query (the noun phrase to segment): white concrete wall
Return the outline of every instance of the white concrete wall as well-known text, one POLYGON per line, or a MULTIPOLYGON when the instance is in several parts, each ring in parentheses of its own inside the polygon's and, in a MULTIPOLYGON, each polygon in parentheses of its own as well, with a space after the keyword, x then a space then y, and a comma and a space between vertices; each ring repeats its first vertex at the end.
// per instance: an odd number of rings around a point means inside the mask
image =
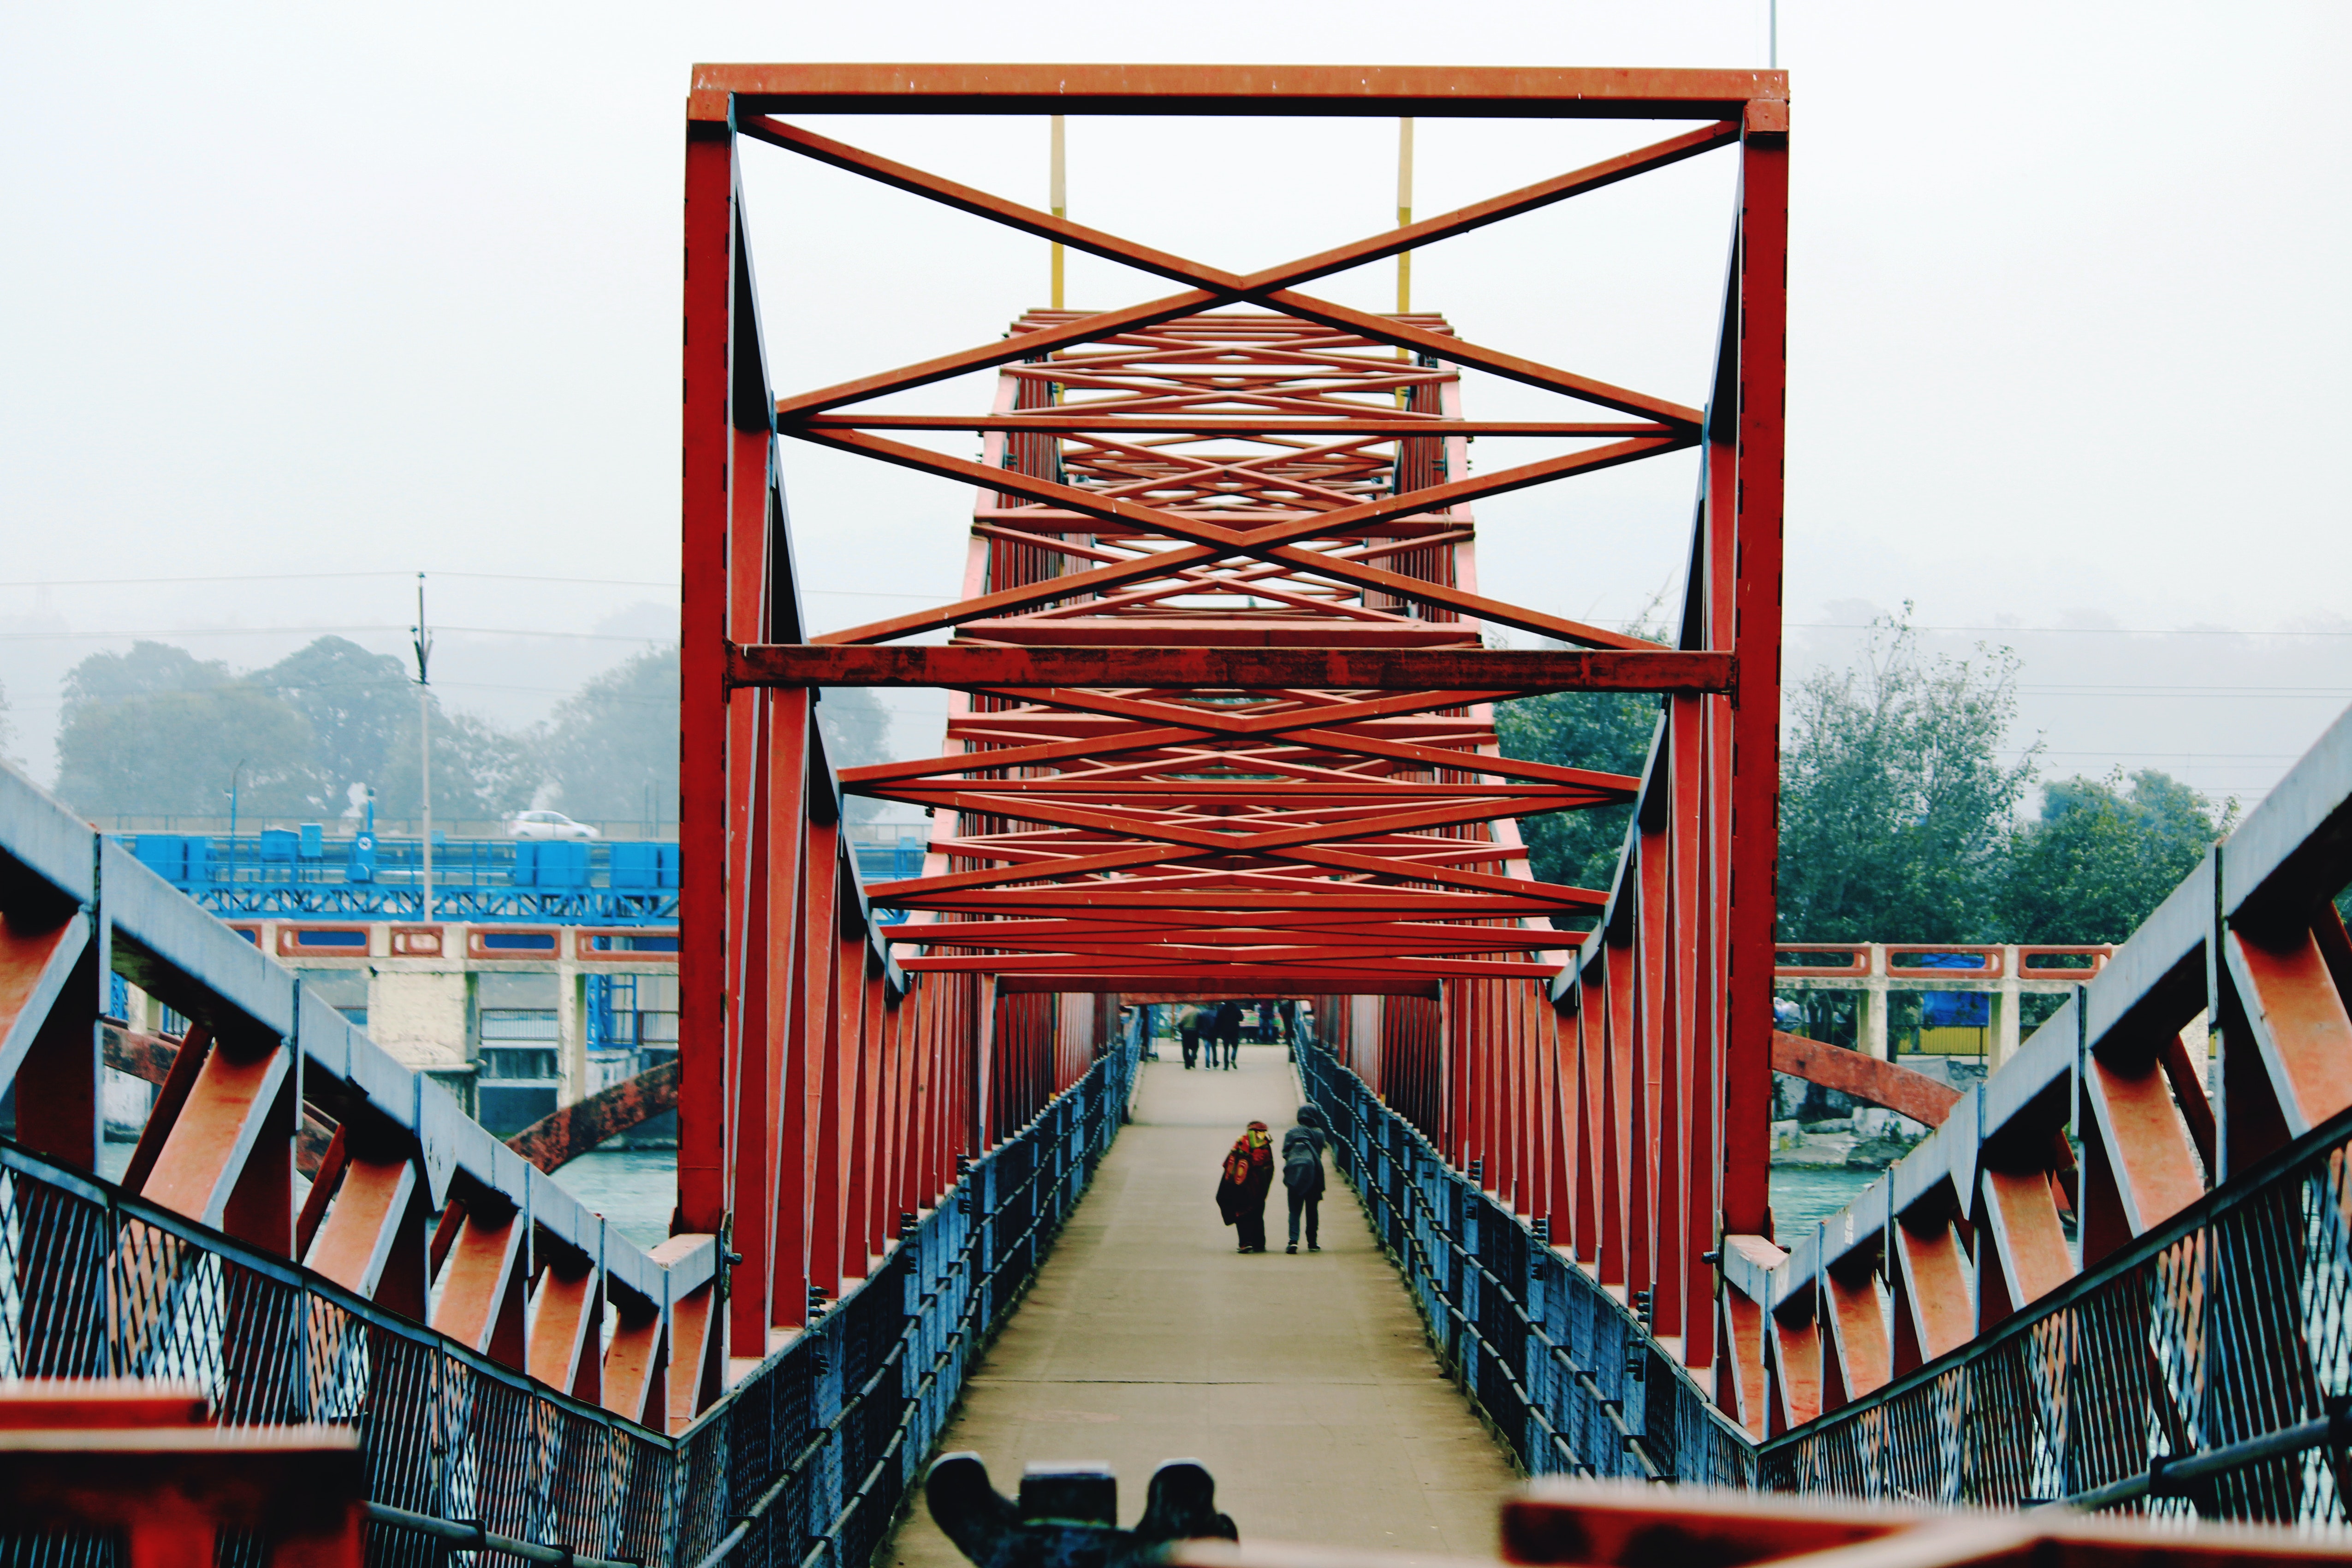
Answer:
POLYGON ((464 1066, 470 1059, 467 976, 461 965, 424 967, 425 961, 408 960, 377 968, 371 984, 367 1031, 373 1040, 415 1070, 464 1066))

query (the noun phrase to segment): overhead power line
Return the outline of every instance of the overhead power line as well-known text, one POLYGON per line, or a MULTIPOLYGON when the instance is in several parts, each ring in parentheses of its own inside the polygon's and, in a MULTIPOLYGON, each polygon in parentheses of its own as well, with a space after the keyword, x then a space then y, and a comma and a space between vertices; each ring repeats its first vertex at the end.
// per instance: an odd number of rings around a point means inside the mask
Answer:
MULTIPOLYGON (((245 574, 202 575, 164 575, 111 578, 21 580, 0 582, 0 588, 33 588, 82 586, 159 585, 257 582, 352 580, 384 578, 413 579, 413 571, 352 571, 279 574, 245 574)), ((530 582, 677 589, 679 585, 676 581, 592 578, 515 574, 449 572, 433 573, 432 576, 488 581, 530 582)))
MULTIPOLYGON (((128 630, 0 633, 0 640, 100 640, 175 637, 317 636, 360 632, 410 632, 408 624, 355 624, 334 626, 246 627, 235 626, 128 630)), ((437 630, 472 635, 644 643, 676 643, 676 637, 445 626, 437 630)))
MULTIPOLYGON (((405 572, 367 571, 283 574, 254 574, 0 581, 0 588, 38 588, 95 586, 163 585, 404 578, 414 574, 405 572)), ((436 577, 481 581, 520 582, 649 588, 677 592, 681 584, 667 580, 611 579, 513 574, 449 572, 431 574, 436 577)), ((843 596, 939 602, 944 595, 899 592, 803 589, 809 596, 843 596)))
MULTIPOLYGON (((1915 625, 1907 628, 1914 631, 2011 635, 2079 635, 2261 637, 2352 637, 2352 630, 2274 630, 2251 631, 2215 627, 2162 628, 1945 625, 1915 625)), ((1853 630, 1894 629, 1878 623, 1787 623, 1789 629, 1824 629, 1853 630)))

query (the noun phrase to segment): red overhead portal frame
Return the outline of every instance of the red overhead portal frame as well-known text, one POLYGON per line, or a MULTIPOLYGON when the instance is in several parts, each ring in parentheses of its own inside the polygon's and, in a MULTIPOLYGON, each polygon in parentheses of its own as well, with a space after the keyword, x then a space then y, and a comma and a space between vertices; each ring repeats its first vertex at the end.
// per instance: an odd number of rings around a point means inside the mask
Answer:
POLYGON ((855 1215, 921 1201, 953 1152, 983 1143, 1011 1074, 1042 1095, 1067 1081, 1072 1023, 1106 994, 1319 995, 1334 1047, 1456 1159, 1611 1284, 1654 1291, 1654 1327, 1696 1371, 1714 1361, 1713 1277, 1697 1261, 1723 1234, 1765 1232, 1780 614, 1787 99, 1781 72, 1420 68, 784 65, 697 67, 688 120, 686 225, 681 1227, 730 1235, 740 1253, 730 1350, 749 1356, 797 1318, 806 1285, 861 1271, 855 1215), (1574 118, 1678 121, 1632 150, 1458 210, 1277 266, 1238 273, 1133 242, 895 162, 791 122, 809 113, 1574 118), (1320 279, 1717 152, 1738 161, 1738 198, 1713 380, 1676 401, 1466 340, 1438 315, 1370 313, 1312 293, 1320 279), (1132 268, 1175 289, 1117 310, 1031 311, 984 342, 813 391, 780 388, 761 344, 736 161, 747 138, 1132 268), (1493 596, 1476 577, 1473 506, 1482 499, 1694 447, 1703 454, 1685 597, 1670 647, 1493 596), (777 470, 788 438, 970 484, 978 494, 959 601, 814 637, 800 618, 777 470), (909 912, 873 947, 845 939, 833 792, 810 721, 814 688, 932 684, 954 690, 943 755, 840 772, 846 791, 930 808, 936 826, 924 876, 867 889, 873 904, 909 912), (1577 689, 1658 692, 1659 736, 1641 778, 1501 756, 1494 703, 1577 689), (1637 801, 1628 858, 1613 889, 1572 889, 1532 875, 1517 818, 1637 801), (1465 368, 1557 395, 1556 418, 1480 421, 1462 407, 1465 368), (988 411, 877 412, 874 400, 983 369, 999 376, 988 411), (1470 468, 1471 437, 1541 439, 1549 457, 1470 468), (939 432, 978 435, 978 462, 921 443, 939 432), (1550 640, 1551 652, 1487 646, 1489 626, 1550 640), (1017 1034, 1037 1016, 1056 1025, 1049 1050, 1017 1034))

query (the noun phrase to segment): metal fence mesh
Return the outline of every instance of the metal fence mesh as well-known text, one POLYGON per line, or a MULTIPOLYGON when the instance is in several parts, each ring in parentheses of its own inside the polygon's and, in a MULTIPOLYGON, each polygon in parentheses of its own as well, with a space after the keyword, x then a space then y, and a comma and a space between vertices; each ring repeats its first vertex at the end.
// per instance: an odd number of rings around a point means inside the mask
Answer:
MULTIPOLYGON (((194 1382, 209 1394, 224 1426, 332 1423, 358 1432, 373 1502, 580 1553, 666 1568, 693 1568, 750 1519, 729 1560, 753 1568, 865 1568, 953 1407, 972 1353, 1009 1310, 1122 1122, 1135 1077, 1135 1047, 1118 1046, 1020 1132, 972 1164, 938 1208, 906 1227, 900 1244, 862 1285, 673 1440, 562 1395, 285 1264, 0 1142, 0 1378, 121 1376, 194 1382)), ((120 1552, 110 1537, 11 1534, 0 1521, 0 1568, 116 1568, 120 1552)), ((373 1522, 367 1545, 373 1568, 438 1568, 448 1548, 418 1532, 373 1522)), ((217 1568, 259 1563, 258 1542, 224 1540, 217 1568)), ((478 1568, 524 1568, 520 1558, 473 1551, 478 1568)))
POLYGON ((1303 1043, 1297 1056, 1310 1098, 1323 1109, 1334 1131, 1334 1157, 1413 1293, 1439 1355, 1530 1473, 1668 1479, 1723 1486, 1753 1484, 1753 1448, 1623 1307, 1441 1158, 1429 1141, 1322 1047, 1303 1043))
POLYGON ((1917 1503, 2018 1506, 2070 1499, 2165 1516, 2191 1515, 2341 1531, 2348 1526, 2344 1449, 2324 1439, 2352 1405, 2352 1125, 2332 1123, 2264 1169, 2207 1199, 1986 1336, 1880 1392, 1764 1446, 1759 1459, 1762 1486, 1917 1503), (2281 1448, 2177 1487, 2163 1480, 2164 1464, 2236 1447, 2281 1448))

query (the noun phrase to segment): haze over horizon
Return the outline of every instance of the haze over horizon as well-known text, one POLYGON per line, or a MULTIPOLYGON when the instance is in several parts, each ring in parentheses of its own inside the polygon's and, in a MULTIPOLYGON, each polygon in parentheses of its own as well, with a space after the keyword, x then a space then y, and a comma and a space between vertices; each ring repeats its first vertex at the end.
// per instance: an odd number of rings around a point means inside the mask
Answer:
MULTIPOLYGON (((0 391, 0 508, 14 548, 0 584, 0 668, 24 760, 51 779, 58 678, 79 658, 142 632, 250 668, 331 630, 383 653, 404 651, 417 569, 431 578, 444 700, 511 726, 532 721, 593 673, 675 634, 678 110, 696 58, 1370 59, 1761 66, 1766 4, 1466 5, 1444 20, 1391 4, 1123 10, 1015 2, 982 13, 922 0, 887 16, 714 3, 683 16, 605 7, 417 5, 396 13, 113 5, 17 13, 0 25, 0 208, 11 216, 0 391)), ((1956 16, 1787 0, 1779 45, 1794 99, 1788 669, 1850 661, 1867 619, 1913 605, 1931 653, 2006 642, 2024 658, 2018 743, 2043 735, 2050 776, 2150 765, 2251 805, 2352 697, 2352 531, 2324 458, 2347 412, 2347 204, 2321 72, 2352 44, 2352 16, 2325 5, 1988 7, 1956 16)), ((1415 302, 1473 335, 1687 402, 1700 401, 1728 216, 1730 161, 1721 154, 1415 257, 1415 302)), ((772 151, 749 148, 745 174, 775 375, 804 386, 989 337, 1045 294, 1045 247, 772 151)), ((1276 259, 1392 222, 1394 122, 1197 124, 1177 143, 1152 120, 1071 121, 1072 216, 1225 264, 1276 259), (1313 172, 1311 202, 1265 172, 1286 157, 1313 172)), ((1680 577, 1693 470, 1682 457, 1482 504, 1482 574, 1569 616, 1622 622, 1680 577)), ((954 595, 970 503, 962 489, 795 447, 784 458, 808 605, 820 628, 954 595)), ((1438 212, 1654 134, 1647 125, 1422 123, 1416 211, 1438 212)), ((1044 122, 821 120, 818 129, 1028 202, 1045 201, 1044 122)), ((1115 304, 1159 291, 1152 279, 1073 257, 1071 301, 1115 304)), ((899 747, 929 751, 928 693, 889 694, 899 747)), ((1321 286, 1349 302, 1387 308, 1392 274, 1380 265, 1321 286)), ((1526 414, 1537 395, 1474 375, 1473 412, 1526 414)), ((919 394, 924 407, 977 408, 987 387, 970 378, 919 394)))

